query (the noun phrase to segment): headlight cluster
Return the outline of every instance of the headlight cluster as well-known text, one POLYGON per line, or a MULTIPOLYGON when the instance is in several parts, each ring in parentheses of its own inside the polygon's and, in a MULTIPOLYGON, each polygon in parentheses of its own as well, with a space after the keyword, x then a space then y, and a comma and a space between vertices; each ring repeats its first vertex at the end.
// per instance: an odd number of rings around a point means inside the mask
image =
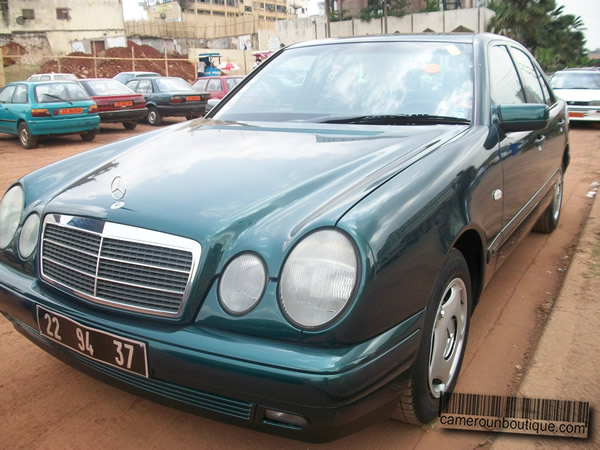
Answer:
MULTIPOLYGON (((314 329, 330 323, 342 312, 352 297, 358 280, 359 266, 357 253, 351 239, 336 229, 324 229, 308 235, 293 248, 284 264, 279 283, 279 300, 282 311, 288 320, 295 325, 305 329, 314 329)), ((226 311, 233 315, 242 315, 254 308, 263 296, 268 278, 265 265, 258 255, 250 253, 244 253, 233 259, 226 267, 219 283, 219 296, 221 304, 226 311)))
MULTIPOLYGON (((4 249, 8 247, 13 240, 17 231, 24 208, 24 192, 22 186, 16 185, 7 192, 0 202, 0 249, 4 249)), ((20 256, 24 259, 29 258, 33 253, 38 243, 38 239, 40 223, 40 218, 38 214, 32 213, 26 220, 22 228, 18 244, 18 249, 20 256)))

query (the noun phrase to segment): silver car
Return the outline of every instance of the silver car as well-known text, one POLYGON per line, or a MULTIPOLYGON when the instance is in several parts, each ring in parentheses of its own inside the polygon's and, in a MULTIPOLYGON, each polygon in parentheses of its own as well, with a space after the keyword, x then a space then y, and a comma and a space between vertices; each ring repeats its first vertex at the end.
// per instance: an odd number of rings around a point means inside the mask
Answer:
POLYGON ((586 68, 584 69, 567 69, 557 72, 551 77, 550 82, 554 90, 555 94, 567 102, 568 113, 570 121, 595 121, 600 122, 600 68, 586 68))

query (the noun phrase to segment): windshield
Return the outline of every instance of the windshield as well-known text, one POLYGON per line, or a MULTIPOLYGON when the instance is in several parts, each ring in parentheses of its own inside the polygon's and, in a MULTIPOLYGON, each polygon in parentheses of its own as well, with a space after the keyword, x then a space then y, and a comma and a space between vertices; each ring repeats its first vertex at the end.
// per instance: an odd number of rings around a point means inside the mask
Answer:
POLYGON ((366 43, 345 43, 288 49, 273 59, 215 114, 214 118, 222 120, 314 121, 324 123, 333 117, 401 115, 436 115, 471 120, 473 93, 473 62, 471 45, 436 42, 370 42, 366 43))
POLYGON ((130 88, 115 80, 111 79, 105 80, 90 80, 84 82, 95 95, 109 95, 130 94, 134 93, 130 88))
POLYGON ((68 101, 89 100, 89 97, 80 84, 74 82, 70 83, 66 82, 60 83, 46 83, 35 86, 35 95, 37 103, 61 102, 68 101))
POLYGON ((592 72, 557 72, 552 77, 550 81, 553 88, 558 89, 600 89, 600 72, 596 73, 592 72))
POLYGON ((156 79, 156 83, 160 91, 194 91, 194 89, 184 80, 180 78, 159 78, 161 79, 156 79))

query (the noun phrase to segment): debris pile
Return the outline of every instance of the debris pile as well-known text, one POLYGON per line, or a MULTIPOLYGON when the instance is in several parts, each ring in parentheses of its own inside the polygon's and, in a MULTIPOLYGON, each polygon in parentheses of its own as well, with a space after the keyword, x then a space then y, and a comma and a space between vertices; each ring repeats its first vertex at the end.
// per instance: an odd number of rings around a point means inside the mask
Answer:
MULTIPOLYGON (((114 47, 102 51, 96 56, 110 59, 96 59, 96 68, 94 68, 94 59, 74 58, 61 58, 59 71, 58 60, 51 60, 42 65, 40 72, 60 72, 74 73, 78 78, 111 77, 122 71, 147 71, 156 72, 162 75, 166 75, 164 54, 147 45, 140 45, 128 40, 128 47, 114 47), (158 60, 146 60, 142 58, 150 58, 158 60), (132 61, 132 48, 133 50, 134 61, 132 61)), ((189 82, 195 81, 196 77, 195 67, 185 56, 175 52, 167 53, 168 75, 182 78, 189 82)), ((74 51, 66 56, 73 57, 82 56, 89 57, 93 55, 74 51)))

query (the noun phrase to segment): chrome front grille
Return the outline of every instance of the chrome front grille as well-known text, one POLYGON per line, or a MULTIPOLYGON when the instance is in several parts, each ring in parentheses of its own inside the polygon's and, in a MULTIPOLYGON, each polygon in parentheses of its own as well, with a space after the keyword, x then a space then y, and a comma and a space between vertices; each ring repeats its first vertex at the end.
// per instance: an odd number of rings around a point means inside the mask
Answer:
POLYGON ((122 309, 132 310, 154 315, 175 317, 180 316, 188 296, 191 282, 200 257, 200 245, 195 241, 149 230, 90 219, 59 215, 48 215, 45 219, 42 239, 41 266, 42 279, 62 288, 75 295, 90 301, 122 309))

